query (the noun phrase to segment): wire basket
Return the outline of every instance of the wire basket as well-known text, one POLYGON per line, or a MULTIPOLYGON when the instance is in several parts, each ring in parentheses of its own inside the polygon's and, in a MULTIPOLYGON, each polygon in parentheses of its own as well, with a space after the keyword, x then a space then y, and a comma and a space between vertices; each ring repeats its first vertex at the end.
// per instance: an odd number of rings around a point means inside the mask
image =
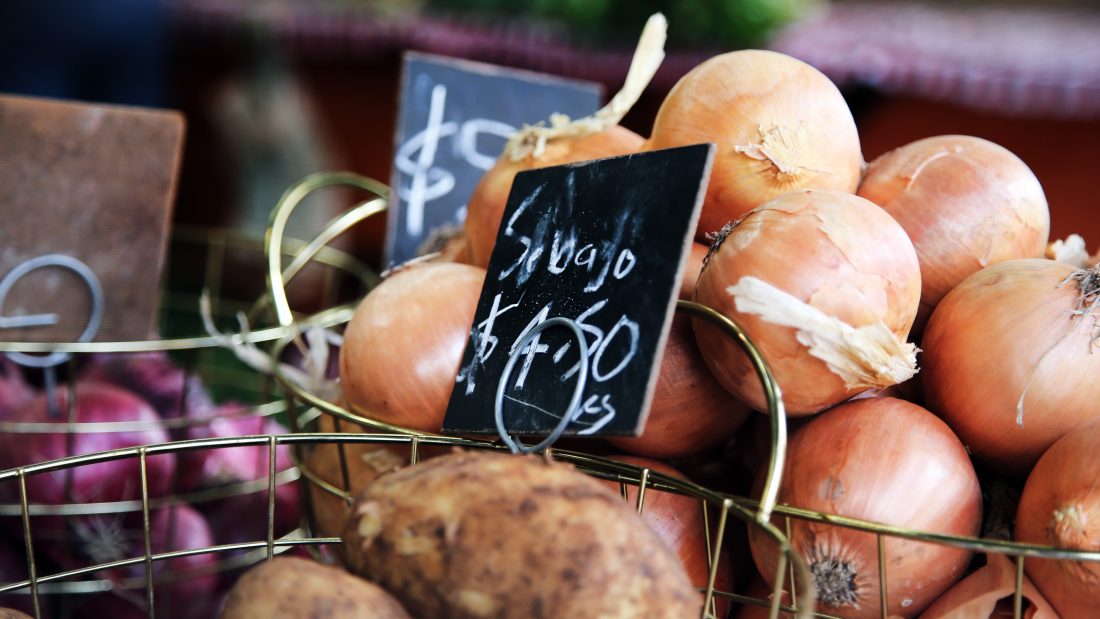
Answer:
MULTIPOLYGON (((279 535, 293 535, 299 530, 297 473, 283 446, 275 468, 259 450, 239 451, 228 460, 216 459, 226 452, 212 448, 162 451, 138 462, 110 462, 88 454, 111 445, 164 444, 191 437, 230 437, 211 445, 232 444, 234 435, 270 432, 287 425, 286 404, 270 375, 243 364, 223 347, 225 337, 255 345, 285 337, 289 330, 268 320, 270 305, 265 284, 263 238, 234 231, 181 227, 173 231, 161 307, 161 337, 144 341, 43 343, 0 342, 0 360, 7 375, 22 381, 19 388, 42 391, 31 404, 45 402, 50 410, 45 417, 2 416, 0 427, 8 466, 35 465, 48 458, 71 456, 51 474, 13 467, 0 486, 0 603, 48 617, 145 616, 147 578, 126 568, 127 553, 148 543, 171 545, 188 534, 212 547, 223 535, 217 524, 249 516, 261 533, 268 489, 275 487, 281 502, 289 505, 276 524, 279 535), (87 415, 86 404, 107 391, 140 395, 146 411, 122 421, 87 415), (231 322, 238 315, 245 315, 256 327, 220 337, 204 332, 204 322, 231 322), (33 462, 11 462, 14 443, 35 454, 33 462), (198 312, 205 296, 209 317, 198 312), (26 363, 19 369, 10 358, 26 363)), ((284 245, 293 256, 309 253, 309 259, 292 262, 281 276, 294 283, 289 294, 309 311, 358 298, 378 280, 375 272, 350 254, 286 238, 284 245)), ((265 555, 235 552, 210 555, 208 560, 173 561, 160 565, 152 581, 162 586, 169 582, 182 595, 224 590, 243 569, 265 555)), ((166 616, 207 616, 198 610, 166 616)), ((235 537, 252 535, 243 527, 235 537)))

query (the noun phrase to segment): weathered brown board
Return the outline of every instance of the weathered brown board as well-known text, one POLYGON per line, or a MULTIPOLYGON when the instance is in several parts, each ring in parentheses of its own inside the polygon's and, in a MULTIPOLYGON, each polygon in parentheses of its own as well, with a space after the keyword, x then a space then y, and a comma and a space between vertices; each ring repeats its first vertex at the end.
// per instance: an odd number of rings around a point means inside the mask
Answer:
MULTIPOLYGON (((0 96, 0 287, 18 266, 35 257, 53 254, 67 255, 86 264, 102 286, 104 304, 102 322, 93 341, 119 341, 149 338, 155 331, 159 288, 181 154, 185 120, 179 112, 66 102, 14 96, 0 96)), ((70 269, 44 266, 8 281, 10 289, 0 302, 0 314, 10 326, 12 317, 57 314, 56 325, 0 329, 0 341, 73 341, 82 333, 91 313, 89 287, 70 269)))

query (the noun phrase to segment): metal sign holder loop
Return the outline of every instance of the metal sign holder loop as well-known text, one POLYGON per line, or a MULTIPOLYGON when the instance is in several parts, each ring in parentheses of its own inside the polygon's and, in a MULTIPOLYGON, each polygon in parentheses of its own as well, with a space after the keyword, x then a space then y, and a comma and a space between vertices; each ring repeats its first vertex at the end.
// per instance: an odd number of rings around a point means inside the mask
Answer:
POLYGON ((579 409, 589 371, 588 346, 582 331, 575 321, 564 317, 554 317, 540 323, 531 329, 515 343, 498 384, 494 407, 495 424, 500 437, 513 453, 528 454, 543 451, 559 439, 579 409), (526 445, 509 434, 504 424, 503 405, 507 383, 516 363, 525 347, 544 330, 556 326, 568 328, 579 344, 579 371, 573 394, 567 409, 556 426, 546 438, 532 446, 526 445))

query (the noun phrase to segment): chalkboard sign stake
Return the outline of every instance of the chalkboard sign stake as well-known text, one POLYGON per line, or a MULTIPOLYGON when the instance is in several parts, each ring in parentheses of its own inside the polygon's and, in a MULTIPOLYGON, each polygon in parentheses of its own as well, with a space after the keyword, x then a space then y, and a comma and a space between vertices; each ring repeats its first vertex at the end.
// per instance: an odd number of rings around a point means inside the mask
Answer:
POLYGON ((563 317, 553 317, 539 324, 530 330, 514 346, 498 383, 494 408, 496 429, 500 437, 513 453, 520 454, 534 453, 549 448, 562 435, 569 424, 575 417, 579 408, 589 372, 588 345, 581 329, 576 321, 563 317), (503 406, 506 388, 515 365, 524 355, 524 349, 544 330, 554 326, 562 326, 571 330, 579 346, 579 369, 573 395, 565 413, 552 431, 544 440, 533 446, 528 446, 510 436, 504 423, 503 406))

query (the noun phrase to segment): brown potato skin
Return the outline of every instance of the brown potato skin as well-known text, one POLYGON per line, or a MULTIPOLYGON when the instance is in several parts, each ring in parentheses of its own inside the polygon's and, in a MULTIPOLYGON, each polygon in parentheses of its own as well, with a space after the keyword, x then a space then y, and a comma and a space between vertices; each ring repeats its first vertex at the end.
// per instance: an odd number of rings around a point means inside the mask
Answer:
POLYGON ((297 619, 312 618, 339 619, 411 619, 398 602, 381 588, 340 569, 299 557, 279 557, 255 566, 242 576, 230 592, 220 615, 220 619, 297 619))
POLYGON ((415 616, 480 619, 620 618, 681 619, 700 616, 701 598, 688 579, 679 560, 619 495, 571 466, 533 457, 478 451, 446 455, 380 477, 359 496, 343 537, 348 569, 378 583, 396 596, 415 616))

